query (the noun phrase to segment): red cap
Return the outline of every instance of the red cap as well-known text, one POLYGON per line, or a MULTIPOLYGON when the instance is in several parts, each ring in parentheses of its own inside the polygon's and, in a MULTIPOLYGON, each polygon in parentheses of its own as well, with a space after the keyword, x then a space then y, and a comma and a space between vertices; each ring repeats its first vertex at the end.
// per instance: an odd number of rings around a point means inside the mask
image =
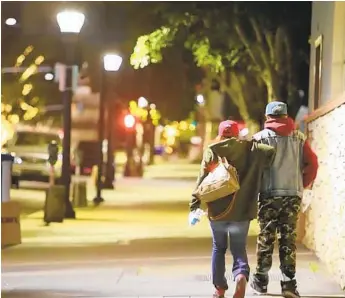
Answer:
POLYGON ((227 120, 222 122, 219 124, 218 132, 218 135, 221 137, 238 137, 239 134, 239 130, 238 123, 234 121, 231 120, 227 120))

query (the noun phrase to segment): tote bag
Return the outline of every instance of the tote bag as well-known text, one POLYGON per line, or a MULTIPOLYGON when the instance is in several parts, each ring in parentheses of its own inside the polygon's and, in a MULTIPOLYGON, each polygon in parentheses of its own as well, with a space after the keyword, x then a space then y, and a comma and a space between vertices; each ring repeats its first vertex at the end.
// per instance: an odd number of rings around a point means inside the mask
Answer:
POLYGON ((238 191, 240 188, 239 180, 236 168, 229 164, 227 160, 224 157, 224 161, 219 157, 219 162, 217 167, 207 175, 199 186, 193 194, 202 202, 207 203, 212 202, 230 195, 238 191))

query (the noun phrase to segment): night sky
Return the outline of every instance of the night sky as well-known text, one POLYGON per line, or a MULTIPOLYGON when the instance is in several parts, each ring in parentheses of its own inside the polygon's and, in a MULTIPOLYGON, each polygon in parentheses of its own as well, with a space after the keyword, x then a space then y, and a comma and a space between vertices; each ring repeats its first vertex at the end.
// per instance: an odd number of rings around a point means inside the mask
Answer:
MULTIPOLYGON (((31 2, 2 2, 2 25, 9 16, 18 19, 18 26, 12 27, 2 26, 2 66, 12 66, 16 58, 24 48, 26 43, 37 45, 37 50, 45 51, 48 63, 53 64, 61 52, 55 50, 61 45, 58 29, 55 18, 56 12, 62 6, 76 6, 85 12, 87 19, 82 31, 78 51, 80 64, 84 60, 94 60, 94 52, 105 47, 116 47, 127 62, 138 36, 149 32, 156 27, 156 21, 150 14, 150 10, 157 4, 153 2, 71 2, 31 2), (39 9, 40 13, 36 13, 39 9)), ((193 106, 192 94, 186 92, 186 82, 187 78, 183 67, 185 63, 182 51, 176 50, 159 65, 155 65, 144 70, 134 71, 128 63, 124 63, 121 72, 119 96, 126 101, 134 99, 145 95, 158 104, 163 113, 172 118, 184 118, 193 106), (181 106, 180 111, 175 110, 177 106, 181 106)), ((260 13, 260 10, 269 10, 273 18, 288 18, 291 22, 294 46, 303 52, 304 62, 300 64, 298 73, 299 77, 299 87, 305 91, 307 99, 309 68, 309 48, 308 39, 310 34, 311 10, 311 2, 254 2, 252 8, 260 13)), ((204 6, 227 5, 222 2, 214 1, 199 3, 204 6)), ((183 6, 183 1, 175 4, 183 6)), ((191 91, 195 86, 188 86, 191 91)))

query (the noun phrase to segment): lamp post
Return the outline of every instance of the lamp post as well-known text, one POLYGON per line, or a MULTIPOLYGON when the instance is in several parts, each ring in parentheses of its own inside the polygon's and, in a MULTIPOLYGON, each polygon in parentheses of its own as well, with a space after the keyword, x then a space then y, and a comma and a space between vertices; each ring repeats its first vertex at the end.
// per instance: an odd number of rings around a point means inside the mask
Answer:
MULTIPOLYGON (((118 100, 114 101, 109 101, 107 107, 107 128, 108 134, 107 159, 105 173, 105 179, 103 185, 104 189, 114 189, 115 187, 114 182, 115 184, 116 163, 115 156, 116 146, 114 146, 114 134, 116 131, 117 125, 115 128, 115 121, 121 118, 122 106, 121 102, 118 100)), ((116 134, 115 137, 116 139, 116 134)))
MULTIPOLYGON (((96 196, 93 200, 94 204, 101 204, 104 200, 101 195, 102 189, 103 164, 104 163, 103 156, 104 127, 105 105, 105 101, 107 92, 106 87, 105 72, 116 72, 119 70, 122 63, 122 57, 116 54, 106 54, 103 58, 102 76, 101 83, 102 85, 100 94, 99 117, 98 127, 99 145, 98 169, 97 186, 97 191, 96 196)), ((112 148, 109 145, 108 148, 112 148)))
POLYGON ((146 98, 142 97, 141 96, 138 100, 138 107, 146 110, 147 116, 143 124, 144 134, 143 138, 143 142, 142 147, 140 151, 142 156, 144 155, 145 144, 146 145, 147 143, 150 147, 150 152, 149 156, 150 156, 149 160, 149 164, 151 164, 151 160, 152 160, 151 156, 152 152, 151 147, 151 128, 152 120, 150 116, 150 108, 152 104, 151 104, 149 108, 149 103, 146 98))
POLYGON ((142 138, 141 143, 135 144, 140 147, 139 148, 140 157, 139 161, 138 170, 138 176, 142 176, 143 170, 143 157, 144 159, 146 145, 148 141, 148 124, 150 120, 149 105, 149 103, 146 98, 142 97, 141 96, 138 100, 138 107, 141 109, 145 110, 147 114, 146 117, 145 121, 142 122, 143 128, 142 138))
POLYGON ((126 177, 130 177, 137 176, 137 167, 135 163, 133 154, 134 149, 136 146, 136 121, 135 117, 131 114, 127 114, 124 118, 124 123, 126 131, 126 152, 127 158, 124 171, 124 176, 126 177))
POLYGON ((60 30, 67 42, 66 46, 67 46, 65 61, 67 66, 66 68, 65 87, 62 91, 63 95, 63 129, 64 133, 63 144, 63 153, 62 176, 62 182, 65 187, 65 205, 66 209, 65 214, 65 218, 75 218, 75 212, 73 209, 70 199, 71 168, 70 158, 71 142, 71 103, 73 95, 72 84, 72 66, 75 62, 74 52, 73 50, 76 36, 80 33, 85 20, 85 15, 79 12, 66 10, 57 14, 57 20, 60 30))

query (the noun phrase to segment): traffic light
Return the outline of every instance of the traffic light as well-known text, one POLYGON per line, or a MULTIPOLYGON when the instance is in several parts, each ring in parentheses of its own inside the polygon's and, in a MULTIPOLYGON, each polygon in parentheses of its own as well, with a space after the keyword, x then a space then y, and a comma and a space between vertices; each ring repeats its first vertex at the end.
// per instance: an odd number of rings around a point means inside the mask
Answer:
POLYGON ((134 116, 130 114, 127 114, 124 118, 124 124, 126 128, 132 128, 136 125, 135 124, 136 121, 134 116))

